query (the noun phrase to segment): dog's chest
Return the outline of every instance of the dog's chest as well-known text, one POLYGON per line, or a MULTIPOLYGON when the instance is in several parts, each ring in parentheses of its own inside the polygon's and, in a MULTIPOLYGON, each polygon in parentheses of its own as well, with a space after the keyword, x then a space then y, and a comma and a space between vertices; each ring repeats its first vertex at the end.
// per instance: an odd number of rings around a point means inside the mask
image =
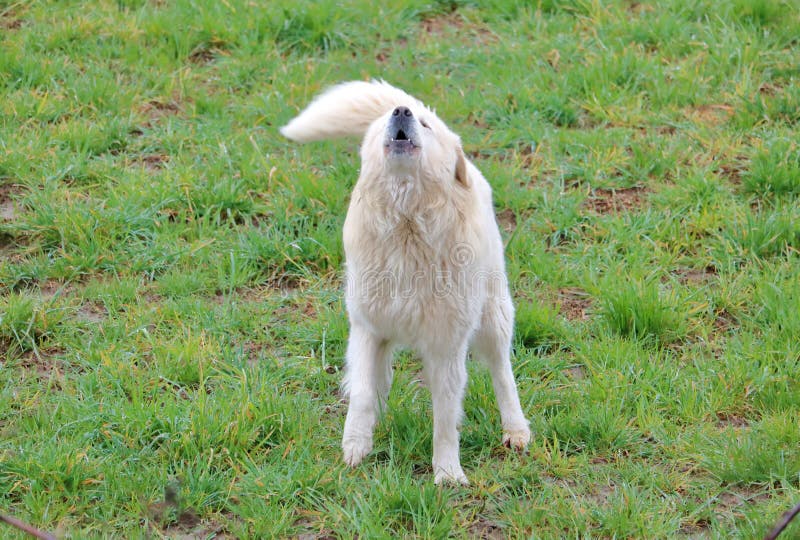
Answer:
POLYGON ((401 246, 402 252, 410 256, 431 257, 433 250, 428 240, 425 239, 429 237, 427 233, 429 227, 425 221, 421 220, 417 220, 404 216, 399 219, 397 224, 391 232, 387 235, 386 241, 391 245, 401 246))
POLYGON ((455 235, 453 230, 439 230, 429 221, 423 218, 400 216, 394 224, 376 237, 376 245, 381 248, 376 250, 374 263, 382 266, 381 270, 395 273, 398 278, 420 279, 420 276, 447 270, 446 261, 442 261, 442 255, 447 252, 446 239, 455 235))
POLYGON ((452 230, 432 236, 425 223, 405 218, 384 235, 367 234, 361 237, 362 241, 347 248, 348 281, 347 285, 348 305, 386 335, 392 335, 402 340, 426 332, 435 326, 440 329, 461 320, 472 309, 470 305, 482 294, 472 288, 474 270, 470 256, 460 252, 467 244, 452 230))

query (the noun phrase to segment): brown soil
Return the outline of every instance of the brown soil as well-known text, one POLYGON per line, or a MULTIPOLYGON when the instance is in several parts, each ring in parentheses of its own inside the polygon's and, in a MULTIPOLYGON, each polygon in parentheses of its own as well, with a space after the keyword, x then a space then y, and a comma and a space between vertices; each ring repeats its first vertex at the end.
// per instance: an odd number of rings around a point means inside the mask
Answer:
POLYGON ((723 412, 719 412, 721 413, 717 413, 717 426, 721 428, 729 427, 740 428, 744 428, 749 426, 748 420, 741 416, 723 412))
POLYGON ((508 233, 512 233, 516 229, 517 225, 517 221, 516 216, 513 210, 507 208, 496 214, 498 223, 503 230, 508 233))
POLYGON ((12 184, 7 184, 3 185, 0 185, 0 221, 13 221, 19 216, 19 210, 17 205, 14 201, 14 196, 20 193, 20 187, 12 184))
POLYGON ((421 25, 423 32, 424 30, 423 39, 428 36, 439 38, 446 35, 454 35, 459 36, 470 43, 479 45, 496 42, 498 38, 487 27, 472 23, 464 19, 456 10, 449 13, 436 15, 422 20, 421 25))
POLYGON ((688 108, 684 110, 685 116, 690 120, 696 123, 711 127, 722 125, 728 121, 734 112, 734 108, 726 104, 705 104, 688 108))
POLYGON ((673 273, 678 279, 679 282, 684 285, 699 284, 703 284, 714 279, 717 274, 717 269, 712 266, 707 266, 703 268, 682 268, 676 269, 673 273))
POLYGON ((566 318, 571 321, 583 321, 588 319, 587 312, 592 305, 592 301, 588 294, 583 290, 579 288, 563 288, 558 291, 559 312, 566 318))
POLYGON ((635 186, 630 188, 608 189, 595 189, 589 198, 583 204, 593 211, 599 214, 613 214, 635 210, 642 207, 645 203, 649 190, 643 187, 635 186))

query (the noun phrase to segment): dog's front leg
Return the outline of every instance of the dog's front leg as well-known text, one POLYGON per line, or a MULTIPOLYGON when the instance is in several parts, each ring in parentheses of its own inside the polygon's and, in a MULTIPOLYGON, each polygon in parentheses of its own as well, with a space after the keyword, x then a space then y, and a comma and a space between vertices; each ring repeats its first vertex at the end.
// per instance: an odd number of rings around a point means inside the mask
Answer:
POLYGON ((521 450, 526 448, 531 438, 530 428, 522 410, 512 370, 510 355, 513 326, 513 308, 507 290, 502 290, 488 300, 484 310, 481 327, 473 340, 473 350, 489 367, 503 427, 503 444, 521 450))
POLYGON ((373 448, 373 432, 379 411, 385 403, 391 383, 391 350, 387 342, 372 333, 362 325, 353 323, 351 328, 346 357, 346 372, 344 386, 349 396, 349 406, 344 427, 342 445, 344 461, 351 466, 357 466, 373 448))
POLYGON ((431 390, 433 413, 433 466, 435 483, 450 482, 465 484, 469 483, 460 465, 459 450, 459 425, 463 412, 463 399, 467 382, 466 359, 466 349, 464 348, 454 354, 451 352, 445 355, 434 355, 430 358, 424 358, 427 382, 431 390))

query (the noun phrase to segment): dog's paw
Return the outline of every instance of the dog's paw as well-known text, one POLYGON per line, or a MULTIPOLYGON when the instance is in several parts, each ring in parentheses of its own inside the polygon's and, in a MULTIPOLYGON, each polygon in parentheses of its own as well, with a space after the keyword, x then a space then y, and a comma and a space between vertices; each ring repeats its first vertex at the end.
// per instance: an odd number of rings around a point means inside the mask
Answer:
POLYGON ((460 465, 454 465, 456 466, 442 467, 435 467, 434 483, 437 485, 450 484, 468 486, 469 482, 460 465))
POLYGON ((359 438, 355 437, 353 438, 344 439, 342 443, 343 457, 344 460, 349 466, 354 467, 361 463, 364 457, 372 450, 373 444, 371 438, 359 438))
POLYGON ((526 426, 520 429, 504 430, 502 442, 505 446, 519 450, 524 450, 528 445, 530 441, 531 435, 530 429, 526 426))

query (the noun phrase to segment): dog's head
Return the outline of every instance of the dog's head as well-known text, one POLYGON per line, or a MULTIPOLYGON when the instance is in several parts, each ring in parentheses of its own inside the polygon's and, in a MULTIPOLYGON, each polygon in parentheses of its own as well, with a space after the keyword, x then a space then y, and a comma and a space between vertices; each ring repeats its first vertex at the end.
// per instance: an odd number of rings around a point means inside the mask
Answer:
POLYGON ((362 148, 365 157, 383 156, 383 166, 387 172, 401 174, 414 173, 418 171, 427 171, 434 178, 446 181, 452 180, 464 187, 469 187, 467 163, 460 140, 432 111, 414 102, 408 105, 398 106, 374 122, 367 131, 362 148))
POLYGON ((454 186, 469 187, 469 166, 463 152, 460 140, 435 114, 420 101, 401 90, 381 81, 352 81, 332 87, 320 95, 300 114, 280 130, 283 135, 297 141, 304 142, 348 136, 363 136, 362 153, 362 173, 379 178, 394 177, 414 178, 438 182, 452 182, 454 186))

